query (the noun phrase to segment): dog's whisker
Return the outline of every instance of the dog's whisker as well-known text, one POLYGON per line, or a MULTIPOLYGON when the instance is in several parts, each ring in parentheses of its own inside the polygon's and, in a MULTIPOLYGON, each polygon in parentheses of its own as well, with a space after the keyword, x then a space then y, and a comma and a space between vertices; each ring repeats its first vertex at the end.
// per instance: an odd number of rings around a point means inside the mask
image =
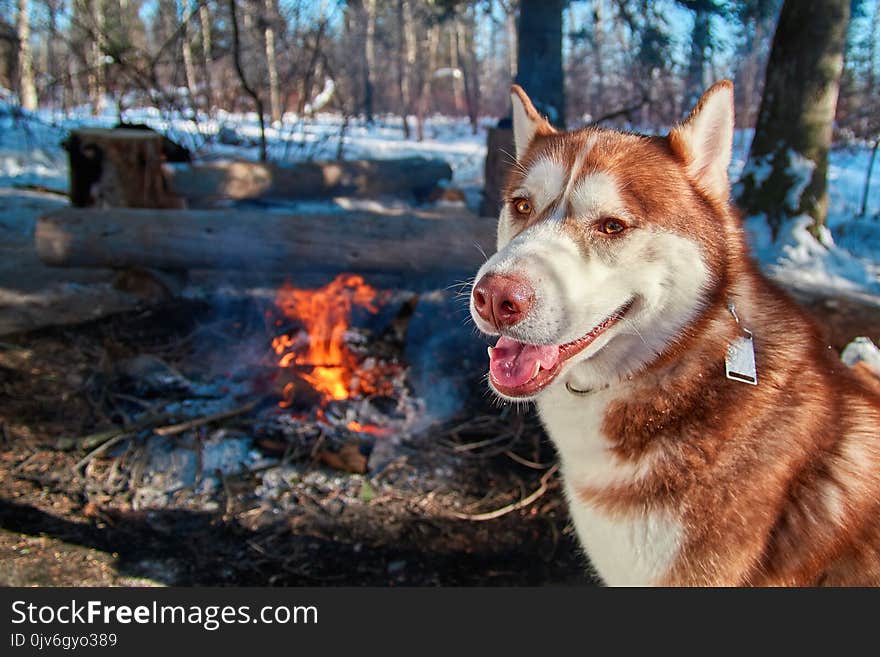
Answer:
POLYGON ((626 317, 622 318, 623 323, 633 331, 642 341, 645 345, 651 347, 647 341, 642 334, 638 329, 635 323, 630 319, 626 317))

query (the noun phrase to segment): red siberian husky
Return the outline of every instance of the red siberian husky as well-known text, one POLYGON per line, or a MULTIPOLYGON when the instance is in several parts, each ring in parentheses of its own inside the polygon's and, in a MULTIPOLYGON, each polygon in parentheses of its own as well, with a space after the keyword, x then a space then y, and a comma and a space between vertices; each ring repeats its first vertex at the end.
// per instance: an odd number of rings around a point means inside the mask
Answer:
POLYGON ((797 306, 763 277, 749 256, 741 222, 728 200, 733 127, 733 86, 725 80, 710 88, 685 122, 661 138, 591 128, 558 133, 537 112, 521 88, 512 88, 516 166, 510 176, 498 227, 498 252, 479 269, 471 295, 471 313, 480 331, 500 337, 490 352, 490 386, 505 400, 533 400, 560 455, 567 497, 579 539, 599 575, 609 585, 880 585, 880 396, 841 363, 797 306))

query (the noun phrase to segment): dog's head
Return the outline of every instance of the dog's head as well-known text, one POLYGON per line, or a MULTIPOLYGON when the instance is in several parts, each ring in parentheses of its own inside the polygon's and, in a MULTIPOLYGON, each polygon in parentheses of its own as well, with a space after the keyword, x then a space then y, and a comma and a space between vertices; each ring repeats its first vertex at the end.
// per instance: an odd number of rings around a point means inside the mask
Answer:
POLYGON ((733 130, 733 86, 726 80, 708 90, 686 121, 661 138, 590 128, 573 132, 558 132, 537 113, 523 89, 512 87, 514 137, 517 162, 510 175, 498 226, 497 252, 479 269, 471 294, 471 314, 481 332, 501 337, 490 351, 490 382, 495 391, 507 399, 531 399, 550 387, 565 383, 582 390, 610 384, 644 367, 676 341, 699 314, 726 268, 729 232, 735 230, 728 207, 729 187, 727 170, 731 157, 733 130))

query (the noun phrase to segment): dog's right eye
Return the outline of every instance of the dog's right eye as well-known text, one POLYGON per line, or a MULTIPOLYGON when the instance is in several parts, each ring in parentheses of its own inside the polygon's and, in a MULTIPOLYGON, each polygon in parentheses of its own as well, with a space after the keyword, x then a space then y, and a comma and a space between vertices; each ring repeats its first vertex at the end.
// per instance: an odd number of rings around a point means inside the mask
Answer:
POLYGON ((604 220, 600 226, 601 232, 608 235, 615 235, 625 230, 626 226, 622 221, 612 218, 604 220))
POLYGON ((532 211, 532 206, 529 200, 525 198, 514 198, 512 202, 513 207, 516 212, 521 215, 529 215, 532 211))

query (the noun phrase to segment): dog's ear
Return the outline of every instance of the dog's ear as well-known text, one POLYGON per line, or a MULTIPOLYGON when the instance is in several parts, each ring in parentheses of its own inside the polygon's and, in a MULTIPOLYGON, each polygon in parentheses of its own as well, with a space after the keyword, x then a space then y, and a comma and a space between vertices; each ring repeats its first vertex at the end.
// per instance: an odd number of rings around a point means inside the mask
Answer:
POLYGON ((671 150, 685 165, 689 175, 706 191, 719 200, 727 202, 730 192, 727 170, 731 162, 734 125, 734 104, 733 83, 727 79, 713 85, 703 96, 685 121, 671 131, 668 137, 671 150))
POLYGON ((521 160, 535 134, 551 134, 555 131, 549 123, 540 115, 523 89, 519 86, 514 84, 511 88, 511 95, 514 141, 517 160, 521 160))

